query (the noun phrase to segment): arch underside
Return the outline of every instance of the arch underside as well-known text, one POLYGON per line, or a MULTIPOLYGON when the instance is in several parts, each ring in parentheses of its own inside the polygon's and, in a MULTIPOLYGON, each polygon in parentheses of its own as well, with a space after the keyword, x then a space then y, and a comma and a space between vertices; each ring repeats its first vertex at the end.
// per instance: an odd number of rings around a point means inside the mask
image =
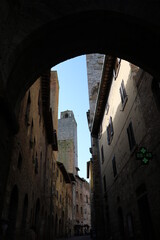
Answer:
POLYGON ((156 57, 160 52, 159 48, 160 34, 159 26, 150 22, 146 19, 140 18, 126 14, 119 13, 115 11, 109 11, 96 8, 91 11, 86 11, 76 12, 76 14, 69 14, 60 18, 49 21, 30 32, 14 49, 9 58, 10 65, 9 72, 5 86, 5 95, 13 107, 14 109, 16 105, 18 105, 25 92, 42 73, 58 63, 79 55, 91 53, 102 53, 120 57, 133 63, 139 66, 158 78, 159 74, 159 64, 156 57))

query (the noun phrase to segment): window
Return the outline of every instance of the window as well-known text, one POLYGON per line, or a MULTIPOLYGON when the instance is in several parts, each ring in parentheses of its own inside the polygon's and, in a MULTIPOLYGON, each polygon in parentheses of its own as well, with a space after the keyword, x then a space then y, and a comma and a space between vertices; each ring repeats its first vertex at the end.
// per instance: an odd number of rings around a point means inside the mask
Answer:
POLYGON ((101 159, 103 165, 104 162, 104 153, 103 146, 102 144, 101 151, 101 159))
POLYGON ((78 200, 78 191, 76 191, 76 197, 78 200))
POLYGON ((37 153, 36 151, 35 164, 35 174, 38 174, 38 158, 37 153))
POLYGON ((104 194, 107 190, 106 185, 106 177, 104 175, 103 180, 104 194))
POLYGON ((86 203, 88 203, 88 195, 86 195, 86 203))
POLYGON ((82 194, 80 194, 80 200, 82 200, 82 194))
POLYGON ((102 124, 101 122, 99 132, 98 138, 99 136, 99 140, 101 138, 103 129, 102 124))
POLYGON ((117 175, 117 171, 116 162, 115 155, 112 160, 112 164, 114 177, 117 175))
POLYGON ((127 129, 127 131, 129 143, 130 151, 132 151, 135 145, 136 144, 133 130, 132 123, 131 121, 127 129))
POLYGON ((81 215, 83 212, 83 208, 81 206, 81 215))
POLYGON ((58 199, 58 190, 57 192, 57 201, 58 199))
POLYGON ((106 115, 107 115, 109 110, 109 106, 108 102, 107 102, 105 110, 106 110, 106 115))
POLYGON ((117 77, 119 72, 121 60, 120 58, 116 58, 115 65, 113 71, 113 76, 116 81, 116 79, 117 77))
POLYGON ((114 134, 113 126, 112 117, 110 117, 109 124, 107 127, 107 137, 108 145, 110 145, 114 134))
POLYGON ((33 132, 33 118, 32 121, 30 132, 30 148, 33 148, 34 147, 34 143, 33 132))
POLYGON ((78 214, 78 205, 76 205, 76 211, 78 214))
POLYGON ((122 110, 123 110, 128 99, 125 88, 124 84, 124 80, 123 79, 121 85, 120 89, 120 93, 122 105, 122 110))

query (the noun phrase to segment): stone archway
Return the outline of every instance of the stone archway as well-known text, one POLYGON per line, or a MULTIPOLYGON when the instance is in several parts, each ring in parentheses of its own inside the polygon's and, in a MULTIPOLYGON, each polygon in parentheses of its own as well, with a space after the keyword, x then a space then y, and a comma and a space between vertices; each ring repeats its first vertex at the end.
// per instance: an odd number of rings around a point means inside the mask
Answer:
MULTIPOLYGON (((79 0, 78 2, 74 0, 63 0, 53 1, 37 0, 9 1, 2 0, 0 4, 1 13, 0 30, 0 61, 1 65, 0 72, 0 130, 1 134, 0 139, 0 155, 3 160, 0 173, 0 181, 3 185, 0 194, 2 197, 5 189, 10 161, 9 148, 11 144, 11 137, 17 129, 15 118, 15 114, 18 112, 20 101, 26 91, 42 72, 56 64, 72 57, 87 53, 92 53, 96 52, 118 56, 140 66, 158 78, 160 74, 159 67, 159 63, 156 58, 156 55, 160 55, 160 50, 159 46, 160 38, 160 8, 159 4, 136 0, 126 1, 96 0, 92 1, 88 0, 79 0)), ((3 202, 3 196, 0 201, 0 211, 1 213, 3 202)))

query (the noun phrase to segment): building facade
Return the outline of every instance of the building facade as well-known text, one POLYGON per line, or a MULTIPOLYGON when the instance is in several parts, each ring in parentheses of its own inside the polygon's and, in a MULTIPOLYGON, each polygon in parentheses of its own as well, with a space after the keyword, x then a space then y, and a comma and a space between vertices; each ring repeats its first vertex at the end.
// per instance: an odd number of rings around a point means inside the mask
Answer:
POLYGON ((55 199, 56 199, 54 203, 55 203, 55 213, 56 211, 55 218, 55 235, 57 238, 62 237, 66 237, 70 235, 72 231, 72 186, 72 182, 69 175, 64 166, 63 163, 57 161, 56 168, 56 186, 55 199))
POLYGON ((80 177, 77 174, 76 177, 76 222, 74 228, 75 235, 79 235, 88 234, 90 230, 91 224, 91 220, 90 197, 90 189, 89 184, 85 179, 80 177))
POLYGON ((50 83, 58 83, 58 78, 53 79, 52 74, 49 70, 39 78, 30 88, 26 93, 21 103, 19 118, 19 132, 14 138, 11 158, 10 173, 8 177, 7 186, 5 196, 5 203, 2 217, 3 221, 2 225, 6 222, 8 227, 5 233, 6 239, 31 239, 34 234, 39 239, 53 239, 54 235, 54 206, 52 194, 55 190, 54 185, 54 166, 56 161, 54 152, 58 150, 57 145, 57 140, 56 136, 57 126, 56 119, 58 119, 57 113, 52 111, 50 97, 52 94, 52 98, 57 100, 54 107, 58 109, 58 87, 56 93, 51 92, 50 83))
POLYGON ((98 158, 101 166, 101 180, 103 188, 104 215, 106 230, 105 234, 108 238, 113 237, 113 239, 145 239, 149 240, 154 239, 159 239, 160 234, 158 225, 160 213, 159 203, 160 195, 158 190, 160 181, 159 160, 160 146, 156 131, 160 131, 159 116, 160 118, 159 105, 160 107, 158 82, 150 75, 138 67, 130 63, 120 59, 106 55, 103 67, 102 76, 100 80, 96 107, 91 131, 92 137, 97 139, 98 158))

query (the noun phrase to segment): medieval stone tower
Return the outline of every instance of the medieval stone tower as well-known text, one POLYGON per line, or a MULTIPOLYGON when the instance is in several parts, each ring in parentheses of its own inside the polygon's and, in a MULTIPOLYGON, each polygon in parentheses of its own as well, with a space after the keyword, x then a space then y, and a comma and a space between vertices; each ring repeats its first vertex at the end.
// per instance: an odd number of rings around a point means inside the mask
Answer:
POLYGON ((72 111, 68 110, 61 112, 60 120, 59 118, 58 122, 58 146, 59 148, 58 161, 62 162, 66 168, 67 171, 71 173, 76 174, 76 167, 78 167, 77 147, 77 124, 72 111))

